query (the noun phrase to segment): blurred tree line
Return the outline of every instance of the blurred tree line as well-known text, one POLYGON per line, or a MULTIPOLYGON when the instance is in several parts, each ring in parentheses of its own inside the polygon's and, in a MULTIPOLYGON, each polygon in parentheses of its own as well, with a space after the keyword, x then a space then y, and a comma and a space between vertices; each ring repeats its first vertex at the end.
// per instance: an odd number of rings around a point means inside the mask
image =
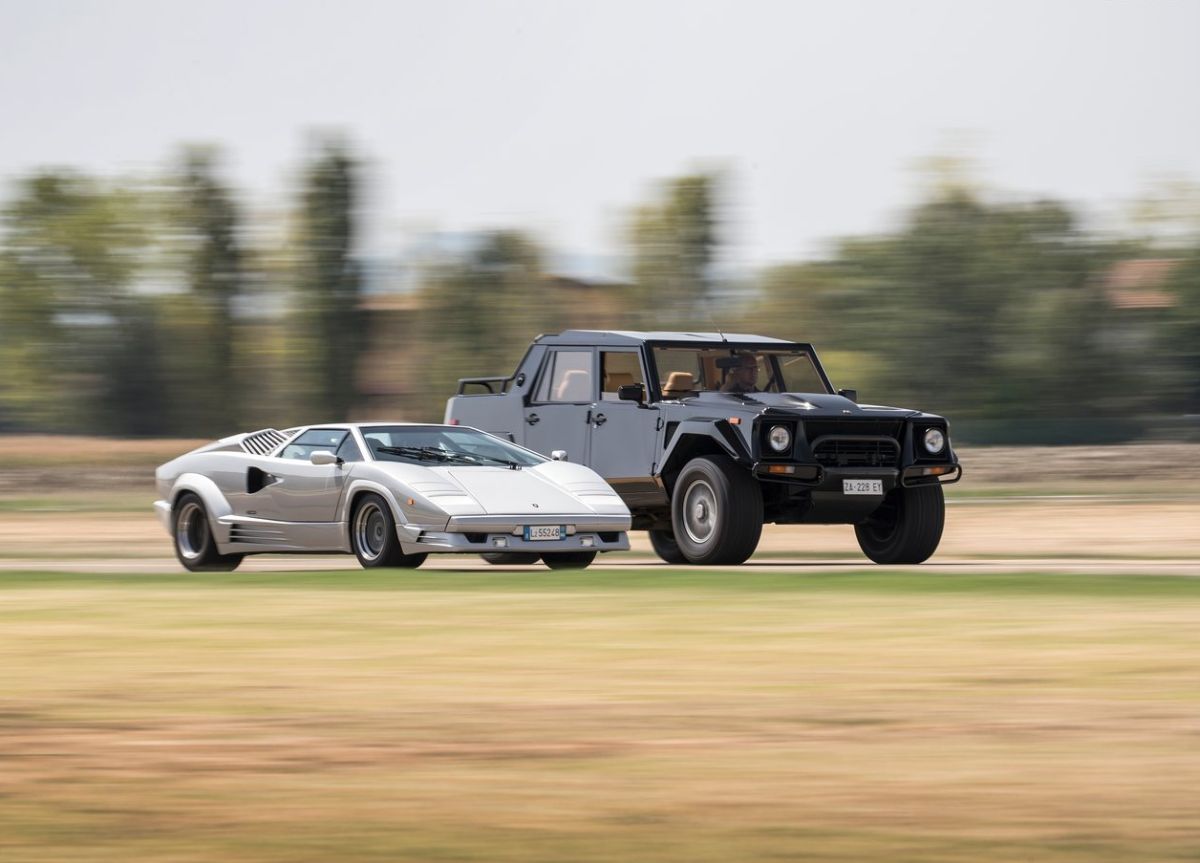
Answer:
POLYGON ((282 238, 269 238, 246 217, 212 150, 188 149, 169 175, 152 181, 110 181, 62 170, 40 172, 12 184, 0 214, 0 429, 140 436, 214 436, 270 425, 350 418, 439 419, 457 377, 510 373, 534 335, 569 327, 744 331, 814 342, 838 386, 857 386, 864 401, 913 405, 945 413, 980 440, 1000 439, 1019 426, 1032 439, 1112 439, 1138 434, 1148 418, 1200 414, 1200 240, 1193 231, 1162 240, 1095 235, 1063 202, 994 203, 958 182, 936 187, 890 234, 845 238, 825 257, 732 276, 722 269, 721 177, 698 173, 663 182, 627 218, 627 277, 599 285, 554 275, 536 239, 513 230, 482 234, 466 247, 423 263, 415 292, 390 313, 365 292, 359 245, 363 168, 345 144, 327 139, 309 154, 282 238))

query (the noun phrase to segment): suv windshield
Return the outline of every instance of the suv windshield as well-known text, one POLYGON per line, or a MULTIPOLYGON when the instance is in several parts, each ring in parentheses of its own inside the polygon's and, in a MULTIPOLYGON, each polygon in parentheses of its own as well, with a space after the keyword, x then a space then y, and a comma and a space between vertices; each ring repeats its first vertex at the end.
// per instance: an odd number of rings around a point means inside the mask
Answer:
POLYGON ((547 461, 544 457, 489 434, 472 429, 435 426, 371 426, 360 429, 374 459, 381 461, 394 461, 423 464, 488 465, 508 465, 533 466, 547 461))
POLYGON ((741 348, 733 345, 722 347, 697 348, 685 347, 655 347, 653 351, 663 398, 676 399, 705 392, 721 392, 735 394, 799 392, 812 393, 826 393, 830 392, 812 354, 800 348, 772 349, 741 348))

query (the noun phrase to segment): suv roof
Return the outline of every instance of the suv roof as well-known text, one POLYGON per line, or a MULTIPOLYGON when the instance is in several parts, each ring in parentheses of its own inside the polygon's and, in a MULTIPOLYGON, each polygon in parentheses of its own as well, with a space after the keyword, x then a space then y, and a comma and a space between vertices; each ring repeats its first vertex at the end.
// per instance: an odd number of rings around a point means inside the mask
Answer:
POLYGON ((535 341, 542 344, 563 345, 587 344, 592 345, 639 345, 647 342, 718 343, 722 342, 763 344, 767 343, 788 344, 798 344, 793 341, 749 334, 710 332, 629 331, 585 330, 566 330, 560 333, 540 335, 535 341))

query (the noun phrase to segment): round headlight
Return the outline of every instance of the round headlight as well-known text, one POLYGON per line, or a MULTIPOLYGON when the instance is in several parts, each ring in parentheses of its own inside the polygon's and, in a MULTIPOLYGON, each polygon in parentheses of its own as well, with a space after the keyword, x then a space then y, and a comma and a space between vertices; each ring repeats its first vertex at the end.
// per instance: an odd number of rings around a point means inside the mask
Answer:
POLYGON ((768 435, 768 441, 772 449, 776 452, 782 453, 790 447, 791 441, 791 434, 789 430, 786 426, 778 425, 771 428, 768 435))
POLYGON ((929 453, 936 453, 941 452, 945 445, 945 437, 942 431, 937 428, 929 428, 924 435, 924 446, 929 453))

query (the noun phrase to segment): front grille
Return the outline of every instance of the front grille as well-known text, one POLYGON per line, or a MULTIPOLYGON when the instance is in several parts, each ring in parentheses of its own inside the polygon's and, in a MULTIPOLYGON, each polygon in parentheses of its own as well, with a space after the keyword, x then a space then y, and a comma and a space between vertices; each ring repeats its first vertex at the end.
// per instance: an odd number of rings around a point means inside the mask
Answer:
POLYGON ((816 461, 824 467, 871 467, 886 468, 898 466, 900 447, 894 438, 860 438, 833 436, 817 439, 813 445, 813 454, 816 461))
POLYGON ((821 438, 829 436, 864 437, 887 437, 898 441, 902 438, 905 422, 892 420, 861 418, 848 419, 805 420, 803 424, 807 440, 811 445, 821 438))

